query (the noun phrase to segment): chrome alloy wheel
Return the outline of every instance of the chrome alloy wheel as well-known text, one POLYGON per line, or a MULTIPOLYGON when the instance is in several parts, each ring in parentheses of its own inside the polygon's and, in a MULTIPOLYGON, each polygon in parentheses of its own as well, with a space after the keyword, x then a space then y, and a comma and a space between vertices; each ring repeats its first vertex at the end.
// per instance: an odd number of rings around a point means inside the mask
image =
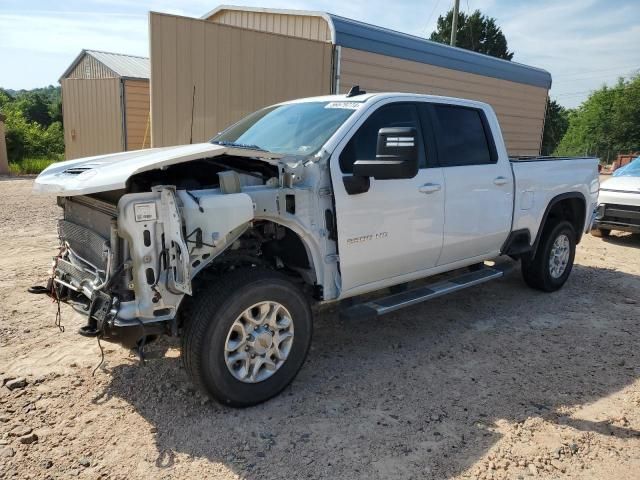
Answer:
POLYGON ((285 362, 290 352, 293 341, 294 331, 293 321, 290 314, 284 306, 276 302, 264 301, 251 306, 239 315, 230 328, 225 343, 225 362, 230 373, 237 379, 246 383, 258 383, 271 377, 285 362))
POLYGON ((549 272, 552 277, 557 279, 563 275, 569 262, 571 249, 570 245, 570 241, 567 235, 561 233, 555 240, 551 249, 549 261, 549 272))

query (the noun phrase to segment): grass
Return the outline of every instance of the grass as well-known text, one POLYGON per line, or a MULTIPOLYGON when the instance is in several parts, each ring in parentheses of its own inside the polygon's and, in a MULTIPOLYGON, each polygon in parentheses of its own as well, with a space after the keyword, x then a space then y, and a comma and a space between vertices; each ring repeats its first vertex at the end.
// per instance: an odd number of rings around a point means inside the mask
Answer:
POLYGON ((15 175, 37 174, 53 163, 60 160, 59 158, 26 158, 16 162, 10 162, 9 165, 10 174, 15 175))

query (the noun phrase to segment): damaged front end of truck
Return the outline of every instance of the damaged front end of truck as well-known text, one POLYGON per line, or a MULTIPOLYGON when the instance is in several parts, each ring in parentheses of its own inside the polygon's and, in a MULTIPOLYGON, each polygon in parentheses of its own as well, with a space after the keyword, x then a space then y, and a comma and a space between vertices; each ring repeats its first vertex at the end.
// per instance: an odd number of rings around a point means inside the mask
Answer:
POLYGON ((192 293, 192 280, 198 272, 246 231, 253 216, 252 200, 246 194, 220 195, 212 206, 211 195, 204 197, 196 208, 189 208, 189 203, 194 201, 185 190, 176 191, 175 186, 156 186, 151 192, 126 194, 120 198, 115 209, 108 202, 92 197, 58 197, 65 214, 58 224, 60 251, 54 260, 51 282, 51 292, 57 300, 68 302, 88 316, 88 324, 80 330, 85 336, 101 336, 133 348, 143 338, 177 331, 177 312, 184 295, 192 293))
POLYGON ((53 261, 51 276, 46 292, 60 302, 68 303, 87 317, 89 321, 79 332, 86 336, 95 336, 133 348, 162 334, 177 335, 180 328, 179 309, 186 295, 193 295, 194 279, 204 270, 229 269, 241 264, 259 265, 266 262, 275 267, 296 269, 312 283, 316 281, 307 248, 293 232, 296 222, 312 223, 312 219, 290 218, 290 228, 285 227, 291 204, 312 192, 297 187, 300 177, 279 160, 281 156, 258 151, 230 148, 208 143, 167 149, 150 150, 145 155, 135 152, 62 163, 46 170, 36 181, 34 191, 56 194, 63 213, 58 225, 60 248, 53 261))

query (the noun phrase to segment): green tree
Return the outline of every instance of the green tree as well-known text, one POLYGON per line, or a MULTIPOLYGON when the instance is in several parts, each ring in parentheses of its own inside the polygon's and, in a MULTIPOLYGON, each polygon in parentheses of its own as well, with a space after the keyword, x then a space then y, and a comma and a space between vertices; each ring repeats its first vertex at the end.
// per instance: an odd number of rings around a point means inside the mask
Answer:
MULTIPOLYGON (((463 12, 459 12, 457 26, 457 35, 456 46, 462 48, 508 60, 512 60, 513 52, 508 51, 507 41, 499 26, 497 26, 495 19, 481 14, 480 10, 475 10, 470 16, 463 12)), ((447 44, 450 42, 453 16, 453 8, 446 15, 438 17, 436 31, 431 33, 430 40, 447 44)))
POLYGON ((14 100, 12 95, 4 89, 0 88, 0 111, 4 111, 4 108, 8 105, 14 100))
POLYGON ((61 99, 58 99, 49 104, 49 114, 53 122, 58 122, 62 123, 63 120, 62 103, 61 99))
POLYGON ((50 111, 51 105, 47 101, 44 95, 38 92, 28 92, 18 97, 17 102, 18 103, 17 108, 22 111, 27 121, 35 122, 44 127, 48 127, 53 121, 50 111))
POLYGON ((0 89, 0 110, 6 115, 6 139, 8 155, 11 162, 19 162, 25 158, 38 158, 61 159, 64 152, 64 139, 60 111, 60 87, 49 86, 41 89, 36 89, 29 91, 22 90, 17 92, 0 89))
POLYGON ((569 125, 566 133, 558 146, 556 153, 560 155, 592 155, 597 156, 606 163, 610 163, 620 153, 640 151, 640 75, 627 80, 621 78, 616 85, 612 87, 604 86, 590 94, 587 100, 569 115, 569 125))
POLYGON ((549 155, 553 154, 568 128, 568 121, 569 111, 555 101, 548 98, 547 101, 542 146, 542 155, 549 155))

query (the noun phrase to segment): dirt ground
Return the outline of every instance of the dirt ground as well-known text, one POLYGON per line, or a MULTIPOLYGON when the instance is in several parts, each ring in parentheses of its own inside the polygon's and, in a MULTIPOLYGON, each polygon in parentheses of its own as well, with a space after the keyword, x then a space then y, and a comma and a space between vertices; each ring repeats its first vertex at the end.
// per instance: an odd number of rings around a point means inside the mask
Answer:
POLYGON ((0 377, 0 449, 0 478, 149 478, 274 479, 323 478, 338 479, 548 478, 637 479, 640 474, 640 239, 618 233, 606 241, 587 235, 578 248, 573 274, 563 290, 549 295, 526 288, 517 269, 506 278, 369 322, 343 322, 333 312, 317 317, 312 350, 297 380, 278 397, 255 408, 236 411, 207 400, 192 388, 181 366, 176 340, 164 340, 149 347, 146 365, 121 347, 104 343, 105 363, 91 376, 101 357, 96 340, 81 337, 75 332, 85 322, 67 306, 62 306, 63 333, 54 325, 55 306, 47 297, 28 295, 27 286, 43 283, 56 245, 55 198, 30 196, 32 179, 0 179, 0 377), (26 387, 12 379, 26 378, 26 387))

